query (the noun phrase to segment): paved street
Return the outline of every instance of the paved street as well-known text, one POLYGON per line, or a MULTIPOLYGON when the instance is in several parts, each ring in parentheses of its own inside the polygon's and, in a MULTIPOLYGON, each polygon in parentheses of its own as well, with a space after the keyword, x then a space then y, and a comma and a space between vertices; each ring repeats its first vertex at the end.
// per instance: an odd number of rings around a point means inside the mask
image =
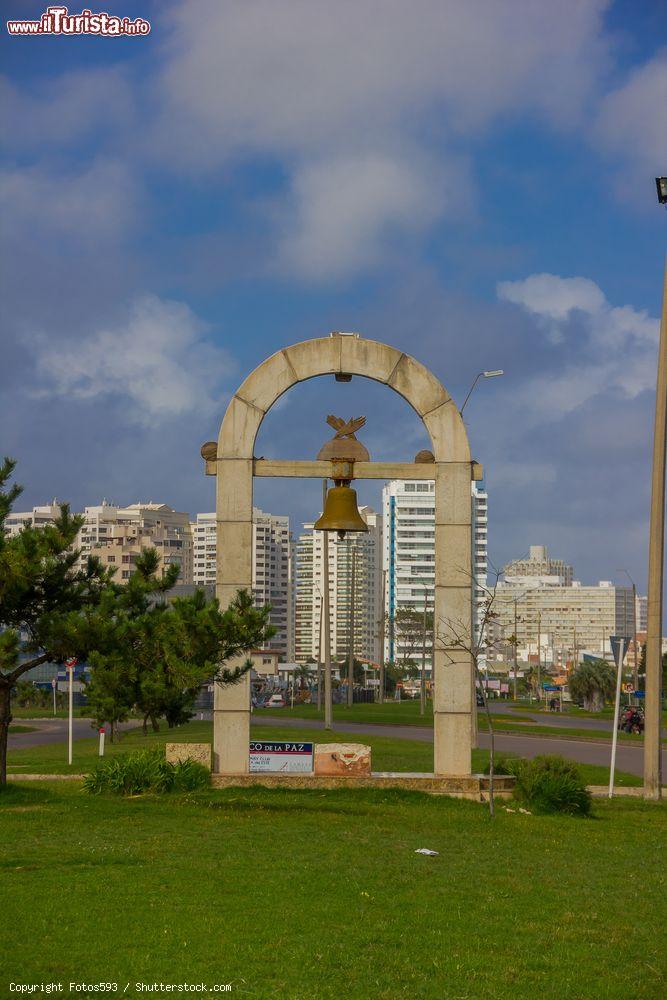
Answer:
MULTIPOLYGON (((539 754, 557 753, 567 758, 584 763, 609 765, 611 743, 605 744, 544 736, 496 735, 496 751, 514 753, 531 758, 539 754)), ((335 732, 353 735, 370 734, 398 739, 408 739, 433 743, 433 733, 430 727, 384 725, 349 723, 335 723, 335 732)), ((619 745, 617 752, 617 768, 639 776, 643 773, 642 744, 631 745, 619 745)), ((273 716, 269 718, 253 718, 254 724, 284 727, 324 729, 323 723, 307 720, 273 716)), ((489 742, 488 734, 480 733, 480 748, 488 748, 489 742)), ((667 766, 667 753, 663 752, 663 768, 667 766)))
MULTIPOLYGON (((16 719, 13 724, 28 727, 36 731, 25 733, 14 733, 10 732, 8 744, 9 749, 25 749, 30 747, 50 744, 67 741, 68 733, 68 719, 56 718, 50 719, 16 719)), ((97 728, 90 719, 74 718, 73 723, 73 740, 95 736, 98 732, 97 728)), ((137 720, 120 724, 121 729, 133 728, 139 725, 137 720)))

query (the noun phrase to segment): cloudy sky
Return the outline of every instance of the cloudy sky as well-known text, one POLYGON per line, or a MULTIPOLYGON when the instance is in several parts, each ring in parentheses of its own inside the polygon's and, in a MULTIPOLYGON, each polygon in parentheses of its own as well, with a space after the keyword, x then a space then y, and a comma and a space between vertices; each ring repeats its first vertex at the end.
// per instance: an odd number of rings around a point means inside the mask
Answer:
MULTIPOLYGON (((17 458, 25 508, 59 497, 80 509, 105 497, 120 504, 156 499, 191 512, 213 509, 213 480, 204 478, 199 446, 216 435, 227 399, 247 372, 280 347, 339 329, 399 346, 431 367, 459 405, 479 370, 505 368, 506 377, 480 384, 465 413, 475 457, 485 465, 491 516, 490 553, 498 565, 540 542, 574 564, 580 579, 617 578, 623 567, 645 588, 651 424, 667 213, 656 205, 654 176, 667 173, 667 34, 660 0, 336 0, 195 0, 189 3, 109 1, 107 12, 151 20, 148 38, 2 38, 0 208, 2 227, 0 451, 17 458)), ((266 418, 256 449, 264 457, 313 457, 327 436, 326 413, 368 416, 363 438, 375 458, 411 459, 427 442, 416 415, 388 390, 359 379, 346 386, 321 378, 293 389, 266 418)), ((255 494, 263 508, 305 521, 319 510, 319 486, 260 481, 255 494)), ((3 3, 4 17, 40 17, 43 3, 3 3)), ((360 484, 361 499, 377 502, 377 487, 360 484)))

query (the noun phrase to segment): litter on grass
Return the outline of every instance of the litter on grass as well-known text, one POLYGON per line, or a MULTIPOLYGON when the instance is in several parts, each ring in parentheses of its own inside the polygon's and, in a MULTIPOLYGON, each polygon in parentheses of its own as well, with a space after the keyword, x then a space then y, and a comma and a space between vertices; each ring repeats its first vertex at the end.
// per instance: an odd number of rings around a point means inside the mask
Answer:
POLYGON ((432 856, 438 856, 439 852, 424 848, 419 849, 415 849, 415 853, 423 855, 432 856))

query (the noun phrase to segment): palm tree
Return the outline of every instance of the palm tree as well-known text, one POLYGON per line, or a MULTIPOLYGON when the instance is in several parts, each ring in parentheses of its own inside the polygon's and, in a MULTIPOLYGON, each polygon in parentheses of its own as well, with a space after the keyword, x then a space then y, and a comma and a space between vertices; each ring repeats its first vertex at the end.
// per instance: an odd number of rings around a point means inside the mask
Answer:
POLYGON ((311 664, 305 663, 296 666, 293 672, 293 679, 299 681, 299 687, 302 691, 308 688, 309 684, 314 672, 311 664))
POLYGON ((613 696, 615 687, 615 677, 614 668, 605 660, 598 659, 591 661, 586 661, 578 666, 570 678, 569 683, 569 689, 574 699, 583 701, 585 710, 597 712, 601 711, 605 701, 613 696))

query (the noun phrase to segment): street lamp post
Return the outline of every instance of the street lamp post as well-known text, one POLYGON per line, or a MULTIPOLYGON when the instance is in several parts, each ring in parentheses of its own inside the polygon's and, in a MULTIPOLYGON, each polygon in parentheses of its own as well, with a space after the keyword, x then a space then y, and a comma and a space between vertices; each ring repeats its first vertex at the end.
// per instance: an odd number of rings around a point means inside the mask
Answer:
POLYGON ((661 742, 662 606, 664 545, 665 465, 667 434, 667 265, 666 261, 663 282, 663 295, 658 359, 653 454, 648 573, 645 704, 644 765, 644 797, 651 799, 661 799, 661 742))
POLYGON ((420 690, 420 715, 425 716, 426 700, 426 656, 427 634, 428 589, 424 584, 424 601, 422 631, 422 646, 421 667, 420 690))
MULTIPOLYGON (((323 557, 323 620, 324 662, 324 728, 330 731, 333 727, 331 653, 330 628, 329 556, 329 546, 328 531, 322 531, 323 557)), ((323 479, 323 508, 326 503, 327 495, 327 480, 323 479)))
POLYGON ((492 378, 504 375, 504 370, 492 370, 488 371, 482 371, 477 374, 466 396, 460 411, 462 413, 480 378, 492 378))
POLYGON ((349 546, 348 553, 348 571, 350 575, 350 596, 349 619, 350 624, 349 629, 350 634, 348 658, 347 707, 353 707, 354 663, 355 625, 355 590, 356 548, 353 546, 349 546))

